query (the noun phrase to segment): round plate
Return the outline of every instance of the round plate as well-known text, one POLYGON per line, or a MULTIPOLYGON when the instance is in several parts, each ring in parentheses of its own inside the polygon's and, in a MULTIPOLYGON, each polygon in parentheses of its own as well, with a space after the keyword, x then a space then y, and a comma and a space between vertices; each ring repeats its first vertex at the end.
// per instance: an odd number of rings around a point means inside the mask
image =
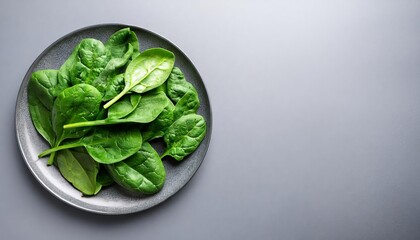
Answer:
MULTIPOLYGON (((154 33, 138 27, 116 24, 105 24, 92 26, 77 30, 59 39, 42 52, 40 56, 36 59, 27 72, 20 87, 16 105, 16 130, 18 143, 24 159, 27 165, 37 180, 51 193, 68 204, 87 211, 105 214, 126 214, 144 210, 161 203, 180 190, 192 177, 198 169, 204 158, 209 145, 212 126, 212 120, 210 104, 204 84, 197 70, 192 63, 182 51, 169 41, 154 33), (204 117, 207 123, 207 132, 206 136, 196 151, 179 163, 167 158, 163 160, 167 175, 163 190, 151 196, 131 196, 115 184, 100 191, 98 195, 90 197, 83 197, 80 192, 64 179, 56 167, 47 165, 47 158, 38 159, 37 154, 49 148, 48 143, 38 134, 33 125, 29 114, 27 96, 27 85, 32 72, 44 69, 58 69, 69 56, 74 47, 84 38, 94 38, 105 42, 111 34, 124 27, 129 27, 137 34, 141 50, 156 47, 161 47, 172 51, 176 57, 175 65, 183 71, 187 80, 193 84, 198 92, 201 103, 198 113, 204 117)), ((163 145, 155 145, 158 152, 162 152, 163 145)))

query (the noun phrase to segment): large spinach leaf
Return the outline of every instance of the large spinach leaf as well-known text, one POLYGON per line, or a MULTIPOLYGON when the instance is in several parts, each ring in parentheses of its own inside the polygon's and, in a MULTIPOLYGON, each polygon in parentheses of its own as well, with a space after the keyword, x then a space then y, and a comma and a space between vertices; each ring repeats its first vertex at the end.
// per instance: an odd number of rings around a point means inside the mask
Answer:
POLYGON ((92 120, 95 120, 100 110, 100 105, 102 96, 96 88, 87 84, 78 84, 62 91, 58 96, 54 103, 52 111, 52 121, 53 129, 57 136, 57 147, 64 139, 71 138, 78 138, 83 136, 89 129, 84 128, 80 129, 68 129, 64 130, 63 127, 65 124, 92 120))
POLYGON ((55 98, 54 93, 54 89, 57 84, 57 80, 58 70, 41 70, 33 73, 30 80, 28 84, 28 93, 34 94, 39 100, 47 109, 51 111, 55 98))
POLYGON ((138 40, 136 35, 135 32, 131 31, 130 28, 123 28, 111 35, 107 42, 105 43, 106 49, 107 47, 110 51, 113 58, 122 58, 128 51, 130 45, 133 49, 133 58, 137 57, 140 53, 140 48, 138 40))
POLYGON ((200 115, 194 114, 190 114, 181 117, 172 124, 165 133, 164 140, 167 146, 164 153, 161 157, 167 156, 171 156, 179 161, 194 151, 199 145, 203 139, 205 135, 206 131, 206 124, 204 118, 200 115))
POLYGON ((113 164, 106 165, 106 167, 115 182, 128 190, 145 194, 152 194, 161 190, 165 182, 166 174, 163 164, 158 154, 149 143, 145 142, 139 151, 129 158, 123 161, 113 164))
POLYGON ((93 84, 93 82, 100 74, 105 68, 111 58, 110 51, 106 48, 102 42, 91 38, 83 39, 80 43, 76 58, 76 62, 72 66, 70 71, 71 83, 74 85, 81 83, 93 84))
POLYGON ((124 76, 125 86, 123 90, 115 97, 104 105, 104 108, 108 108, 119 99, 130 91, 134 91, 139 93, 143 93, 159 86, 167 79, 174 65, 175 57, 173 53, 167 50, 160 48, 153 48, 147 50, 143 52, 138 56, 128 65, 124 76))
POLYGON ((126 53, 120 58, 115 57, 110 60, 103 71, 99 74, 98 78, 95 79, 92 84, 100 90, 104 95, 104 101, 108 100, 111 98, 116 96, 119 93, 114 91, 115 88, 122 89, 124 88, 124 84, 123 79, 120 83, 120 79, 114 79, 119 73, 121 69, 125 67, 133 53, 133 47, 128 43, 128 49, 126 53))
POLYGON ((73 67, 78 61, 78 51, 80 47, 80 43, 76 45, 71 54, 69 57, 60 68, 58 72, 58 77, 57 75, 58 82, 54 90, 53 95, 57 97, 59 93, 70 86, 71 86, 71 74, 70 72, 73 67))
POLYGON ((53 146, 55 142, 55 134, 52 128, 51 117, 51 111, 48 110, 41 102, 36 96, 34 93, 29 92, 28 95, 29 110, 33 124, 34 124, 35 128, 38 132, 50 145, 51 146, 53 146))
POLYGON ((103 101, 107 101, 115 97, 120 92, 124 89, 124 80, 123 75, 118 74, 124 69, 131 59, 135 58, 140 54, 139 49, 139 43, 136 34, 128 28, 124 28, 112 34, 106 43, 105 46, 111 54, 111 59, 105 68, 100 74, 97 79, 94 80, 93 85, 98 88, 98 90, 104 93, 103 101))
POLYGON ((48 142, 52 147, 55 142, 55 134, 52 128, 51 117, 51 112, 53 104, 55 98, 53 95, 54 89, 57 83, 57 70, 42 70, 33 73, 29 81, 28 86, 28 98, 29 110, 31 117, 33 123, 36 129, 48 142))
POLYGON ((101 185, 96 181, 97 173, 98 175, 99 164, 95 161, 87 154, 82 151, 71 151, 66 149, 61 151, 57 153, 56 160, 57 165, 60 172, 66 180, 70 182, 74 187, 80 191, 85 195, 93 195, 97 194, 101 190, 101 185))
POLYGON ((137 106, 131 113, 126 116, 122 118, 109 118, 101 120, 87 121, 78 122, 64 125, 64 129, 70 129, 82 127, 93 126, 108 125, 124 123, 148 123, 154 120, 163 110, 168 104, 168 99, 163 92, 153 92, 145 94, 141 97, 139 102, 137 106))
POLYGON ((85 147, 90 156, 96 161, 100 163, 107 164, 118 162, 127 158, 139 150, 142 144, 142 137, 139 129, 134 127, 126 128, 119 127, 117 128, 95 128, 95 131, 91 134, 72 142, 61 145, 47 150, 40 154, 39 157, 43 157, 49 154, 65 149, 69 149, 79 147, 85 147))

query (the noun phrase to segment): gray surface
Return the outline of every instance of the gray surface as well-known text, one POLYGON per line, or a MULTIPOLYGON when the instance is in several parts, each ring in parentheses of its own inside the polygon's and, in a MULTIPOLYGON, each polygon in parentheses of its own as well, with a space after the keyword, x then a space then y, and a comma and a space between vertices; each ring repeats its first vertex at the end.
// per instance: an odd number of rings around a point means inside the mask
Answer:
MULTIPOLYGON (((19 146, 26 164, 39 182, 54 195, 65 202, 71 205, 87 211, 106 214, 124 214, 142 211, 161 203, 179 191, 191 178, 196 172, 204 159, 211 138, 212 126, 211 108, 206 90, 201 77, 192 63, 185 54, 167 40, 149 31, 132 25, 130 29, 136 33, 141 49, 147 49, 161 47, 173 52, 176 57, 176 66, 180 68, 187 79, 196 89, 200 99, 200 107, 197 113, 203 116, 206 122, 207 130, 206 136, 195 151, 180 162, 173 160, 167 160, 163 161, 166 174, 166 179, 163 189, 157 193, 146 197, 131 196, 123 193, 116 185, 103 189, 94 197, 83 197, 80 192, 73 187, 63 178, 57 168, 45 165, 48 158, 39 159, 38 154, 49 148, 48 143, 36 131, 30 116, 28 106, 28 83, 32 72, 45 69, 59 69, 82 39, 93 38, 105 42, 115 32, 128 26, 119 24, 102 24, 86 27, 72 32, 53 43, 38 57, 28 70, 22 82, 16 102, 16 133, 19 146)), ((151 142, 159 154, 164 153, 163 142, 151 142)))
POLYGON ((420 239, 420 94, 420 1, 313 1, 208 1, 204 2, 182 1, 92 1, 87 5, 78 1, 57 3, 53 1, 1 1, 0 6, 0 67, 3 85, 0 96, 2 165, 0 169, 0 237, 4 239, 170 239, 420 239), (208 154, 199 171, 185 188, 166 202, 145 212, 121 217, 101 216, 83 212, 62 203, 41 187, 27 169, 17 147, 14 131, 14 105, 21 80, 32 62, 49 44, 68 32, 84 26, 104 22, 121 22, 151 29, 174 42, 192 59, 205 81, 211 100, 214 120, 212 140, 208 154))

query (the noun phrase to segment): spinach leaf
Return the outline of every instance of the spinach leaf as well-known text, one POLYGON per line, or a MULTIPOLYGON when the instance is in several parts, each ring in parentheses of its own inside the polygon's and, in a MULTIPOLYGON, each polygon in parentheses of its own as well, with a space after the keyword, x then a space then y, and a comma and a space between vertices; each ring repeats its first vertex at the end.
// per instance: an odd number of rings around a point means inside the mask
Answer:
POLYGON ((146 94, 141 97, 139 102, 137 106, 131 113, 124 117, 119 119, 109 118, 101 120, 87 121, 77 122, 69 124, 64 125, 64 129, 69 129, 82 127, 93 126, 108 125, 124 123, 148 123, 154 120, 161 113, 168 103, 168 99, 163 92, 152 92, 146 94))
POLYGON ((104 93, 104 101, 109 98, 115 97, 119 93, 111 91, 116 87, 115 85, 116 83, 122 86, 117 86, 117 87, 123 89, 124 85, 123 78, 121 84, 119 79, 114 79, 125 66, 128 62, 133 53, 133 47, 128 43, 128 49, 126 53, 120 58, 112 58, 108 63, 105 68, 93 82, 92 85, 98 88, 100 92, 104 93))
POLYGON ((180 100, 176 103, 173 115, 175 120, 179 118, 184 115, 187 115, 191 113, 196 113, 200 105, 200 102, 197 93, 194 89, 189 89, 180 100))
POLYGON ((40 70, 32 73, 31 78, 28 84, 28 93, 34 94, 39 100, 47 109, 51 111, 55 97, 53 94, 55 88, 57 84, 57 80, 58 70, 40 70))
POLYGON ((201 115, 193 114, 184 115, 173 123, 164 134, 164 140, 167 146, 164 153, 161 157, 167 156, 171 156, 179 161, 194 151, 199 145, 203 139, 205 135, 206 131, 206 124, 204 119, 201 115))
POLYGON ((138 106, 132 113, 127 116, 124 120, 128 122, 147 123, 152 121, 157 118, 157 116, 161 113, 168 103, 168 99, 163 92, 152 93, 143 95, 138 106))
POLYGON ((55 134, 52 128, 51 117, 51 111, 55 97, 53 96, 53 92, 55 87, 57 83, 57 70, 42 70, 33 73, 30 80, 28 84, 28 98, 29 110, 31 117, 33 123, 36 129, 41 135, 51 146, 55 144, 55 134))
POLYGON ((81 40, 79 48, 76 57, 76 61, 73 65, 70 71, 71 83, 74 85, 82 83, 92 84, 93 82, 105 68, 111 58, 110 51, 106 48, 102 42, 91 38, 81 40))
POLYGON ((105 164, 109 164, 121 161, 132 155, 140 149, 142 145, 142 137, 139 129, 135 127, 125 128, 120 126, 113 128, 96 128, 93 134, 85 139, 86 143, 85 147, 88 152, 97 162, 105 164))
POLYGON ((111 59, 105 68, 100 74, 98 78, 94 80, 93 85, 98 88, 100 92, 104 93, 103 101, 107 101, 115 97, 120 92, 124 89, 124 81, 123 74, 119 76, 119 74, 129 61, 131 59, 135 58, 140 54, 139 49, 139 43, 136 34, 128 28, 124 28, 112 34, 106 43, 104 48, 108 49, 111 55, 111 59))
POLYGON ((182 72, 178 67, 174 67, 171 72, 167 80, 167 94, 170 99, 176 103, 177 102, 183 97, 188 90, 192 88, 195 90, 192 85, 192 84, 188 82, 185 78, 184 74, 182 72))
POLYGON ((96 128, 94 132, 91 134, 72 142, 61 145, 47 150, 41 153, 38 157, 43 157, 56 151, 84 146, 91 157, 97 162, 105 164, 109 164, 121 161, 132 155, 140 149, 142 144, 142 137, 139 128, 123 128, 119 127, 117 128, 96 128))
POLYGON ((136 35, 135 32, 131 31, 130 28, 123 28, 111 35, 107 42, 105 43, 105 47, 109 49, 113 58, 121 58, 125 55, 128 50, 128 45, 132 46, 133 50, 133 59, 139 55, 140 54, 139 47, 139 43, 136 35))
POLYGON ((96 180, 97 175, 99 167, 99 164, 91 158, 88 154, 81 152, 66 150, 64 150, 57 153, 56 161, 58 168, 60 172, 66 180, 70 182, 74 187, 80 191, 85 195, 95 195, 101 190, 101 186, 96 180))
POLYGON ((148 124, 145 125, 142 129, 142 133, 143 141, 147 141, 155 139, 163 136, 167 128, 173 123, 174 117, 174 108, 175 108, 173 104, 170 100, 168 100, 168 104, 158 117, 154 120, 148 124))
POLYGON ((28 92, 28 96, 29 110, 33 124, 34 124, 35 128, 38 132, 50 145, 51 146, 53 146, 55 142, 55 134, 52 128, 51 117, 51 111, 48 110, 41 102, 33 92, 28 92))
MULTIPOLYGON (((111 73, 108 77, 107 75, 105 80, 104 80, 106 87, 104 91, 105 91, 103 98, 103 101, 108 101, 117 96, 119 92, 121 92, 124 88, 124 74, 119 74, 112 77, 110 77, 111 75, 111 73)), ((101 81, 103 80, 99 80, 97 81, 101 81)))
POLYGON ((174 54, 167 50, 160 48, 153 48, 147 50, 143 52, 138 56, 128 65, 124 76, 125 86, 123 90, 115 97, 104 105, 104 108, 108 108, 119 99, 123 96, 130 91, 134 91, 138 93, 143 93, 159 86, 167 79, 174 64, 175 58, 174 54))
POLYGON ((57 138, 56 147, 65 139, 70 138, 81 138, 89 130, 88 128, 76 129, 63 129, 64 125, 69 123, 93 120, 96 118, 100 110, 100 105, 102 97, 101 93, 93 86, 86 84, 78 84, 62 91, 55 100, 52 111, 52 126, 57 138))
POLYGON ((140 150, 128 159, 114 164, 106 165, 106 167, 115 182, 128 190, 145 194, 152 194, 161 190, 164 184, 166 173, 162 162, 158 154, 149 143, 145 142, 140 150))
POLYGON ((108 118, 111 119, 117 119, 122 118, 126 116, 135 110, 139 104, 141 98, 141 94, 129 94, 131 95, 126 95, 120 100, 111 106, 108 111, 108 118))
POLYGON ((70 86, 71 86, 71 76, 70 72, 74 65, 77 63, 78 59, 78 51, 80 47, 79 43, 73 50, 70 56, 69 57, 60 68, 58 72, 58 77, 57 75, 58 82, 54 90, 53 95, 56 97, 62 91, 70 86))

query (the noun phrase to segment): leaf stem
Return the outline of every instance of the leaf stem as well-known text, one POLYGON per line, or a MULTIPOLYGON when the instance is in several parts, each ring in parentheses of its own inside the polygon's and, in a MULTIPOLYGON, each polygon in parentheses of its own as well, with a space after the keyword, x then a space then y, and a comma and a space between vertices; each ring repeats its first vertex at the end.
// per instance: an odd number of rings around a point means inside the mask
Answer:
POLYGON ((63 126, 63 129, 73 128, 84 127, 94 126, 101 125, 107 125, 108 123, 109 122, 105 120, 107 119, 102 119, 104 120, 98 120, 82 122, 73 123, 67 124, 63 126))
POLYGON ((121 92, 115 97, 111 100, 107 102, 104 106, 104 109, 107 109, 108 108, 117 101, 129 91, 129 89, 125 90, 127 89, 125 89, 121 92))
MULTIPOLYGON (((52 155, 56 153, 55 152, 60 150, 72 148, 84 146, 82 143, 78 142, 74 143, 72 143, 59 146, 49 149, 41 153, 40 153, 38 157, 41 158, 50 154, 52 155)), ((48 163, 50 164, 50 160, 48 163)), ((51 155, 50 158, 51 160, 51 155)), ((51 163, 52 165, 52 162, 51 163)))
POLYGON ((47 165, 49 165, 49 166, 53 164, 55 158, 56 152, 52 152, 50 155, 49 159, 48 160, 47 165))

